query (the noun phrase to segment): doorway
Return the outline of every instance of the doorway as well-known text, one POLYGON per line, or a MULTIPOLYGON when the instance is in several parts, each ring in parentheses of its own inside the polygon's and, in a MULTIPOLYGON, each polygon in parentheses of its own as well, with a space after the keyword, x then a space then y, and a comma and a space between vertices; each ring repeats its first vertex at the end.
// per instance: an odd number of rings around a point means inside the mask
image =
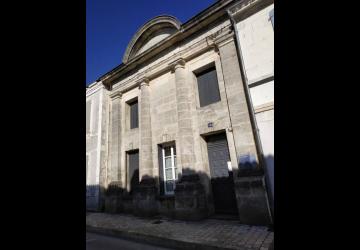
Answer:
POLYGON ((208 155, 209 160, 210 172, 212 191, 214 203, 215 213, 218 214, 233 215, 237 215, 238 213, 234 187, 233 174, 230 166, 231 166, 229 150, 226 136, 225 132, 217 134, 208 136, 205 139, 207 143, 208 155))
POLYGON ((136 188, 139 184, 139 151, 137 150, 135 151, 131 151, 127 152, 127 156, 128 174, 128 182, 129 194, 131 195, 136 188))

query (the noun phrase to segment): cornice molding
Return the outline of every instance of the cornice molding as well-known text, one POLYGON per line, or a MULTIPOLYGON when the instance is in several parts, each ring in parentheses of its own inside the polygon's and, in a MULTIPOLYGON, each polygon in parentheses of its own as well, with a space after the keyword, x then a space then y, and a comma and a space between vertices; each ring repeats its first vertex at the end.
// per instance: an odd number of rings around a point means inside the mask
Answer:
MULTIPOLYGON (((200 55, 216 48, 216 46, 214 43, 214 35, 210 35, 189 46, 182 49, 178 52, 147 68, 143 71, 136 74, 126 80, 113 88, 113 91, 118 90, 124 92, 133 88, 138 87, 141 82, 141 79, 146 78, 150 80, 155 78, 160 75, 168 71, 173 71, 175 64, 180 65, 176 67, 178 67, 190 60, 200 55), (143 76, 146 74, 146 77, 143 76)), ((220 31, 216 32, 217 36, 216 37, 223 33, 224 31, 228 30, 231 24, 230 24, 220 29, 220 31)))
POLYGON ((86 95, 87 97, 103 89, 105 89, 105 86, 101 83, 103 82, 96 82, 96 83, 89 85, 86 89, 86 95))
POLYGON ((109 95, 112 100, 114 100, 120 98, 121 100, 122 96, 122 92, 120 91, 115 91, 109 95))
POLYGON ((243 1, 237 2, 230 7, 229 7, 227 11, 230 16, 238 21, 240 21, 268 6, 274 3, 274 0, 245 0, 243 1))
POLYGON ((213 41, 217 49, 227 44, 235 39, 234 37, 234 33, 231 27, 226 27, 226 29, 221 30, 221 32, 215 35, 217 36, 213 37, 213 41))
POLYGON ((206 9, 198 14, 188 21, 182 24, 180 28, 177 32, 145 51, 139 55, 137 55, 126 62, 121 64, 105 74, 98 79, 102 80, 106 86, 110 86, 116 84, 116 79, 120 76, 138 67, 142 64, 151 59, 159 53, 165 49, 169 48, 175 44, 177 44, 197 32, 208 27, 208 25, 218 20, 227 19, 228 15, 226 11, 229 6, 235 1, 233 0, 220 0, 222 1, 217 1, 206 9))

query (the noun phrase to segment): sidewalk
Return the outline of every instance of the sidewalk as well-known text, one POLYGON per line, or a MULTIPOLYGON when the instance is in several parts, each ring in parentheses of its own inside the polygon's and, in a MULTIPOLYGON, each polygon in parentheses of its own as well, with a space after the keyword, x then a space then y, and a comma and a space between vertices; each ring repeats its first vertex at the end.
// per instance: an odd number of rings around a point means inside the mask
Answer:
POLYGON ((113 235, 176 249, 236 249, 247 250, 249 249, 268 250, 274 238, 274 233, 268 231, 267 227, 242 225, 235 221, 208 219, 196 222, 189 222, 174 220, 163 218, 159 219, 155 218, 141 218, 130 215, 121 214, 87 213, 86 220, 87 231, 113 235))

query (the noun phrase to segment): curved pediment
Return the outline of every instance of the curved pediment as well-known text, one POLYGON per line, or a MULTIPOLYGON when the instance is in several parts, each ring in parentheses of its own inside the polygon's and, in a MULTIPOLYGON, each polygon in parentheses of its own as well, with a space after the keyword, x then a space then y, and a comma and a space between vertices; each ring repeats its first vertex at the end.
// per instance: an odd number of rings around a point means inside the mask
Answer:
POLYGON ((125 63, 137 55, 145 51, 166 38, 179 30, 181 25, 180 21, 175 18, 176 17, 162 15, 164 16, 159 16, 152 19, 146 23, 137 31, 128 45, 123 58, 123 63, 125 63))

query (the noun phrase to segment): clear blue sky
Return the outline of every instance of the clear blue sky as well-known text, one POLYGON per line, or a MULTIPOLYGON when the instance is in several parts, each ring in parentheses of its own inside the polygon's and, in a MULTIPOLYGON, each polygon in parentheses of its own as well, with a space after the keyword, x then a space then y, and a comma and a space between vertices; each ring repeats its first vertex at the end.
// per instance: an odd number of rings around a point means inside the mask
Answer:
POLYGON ((216 2, 216 0, 86 0, 86 85, 92 83, 99 77, 112 69, 122 63, 122 58, 128 43, 137 30, 147 21, 156 16, 164 14, 175 16, 183 23, 204 9, 216 2))

